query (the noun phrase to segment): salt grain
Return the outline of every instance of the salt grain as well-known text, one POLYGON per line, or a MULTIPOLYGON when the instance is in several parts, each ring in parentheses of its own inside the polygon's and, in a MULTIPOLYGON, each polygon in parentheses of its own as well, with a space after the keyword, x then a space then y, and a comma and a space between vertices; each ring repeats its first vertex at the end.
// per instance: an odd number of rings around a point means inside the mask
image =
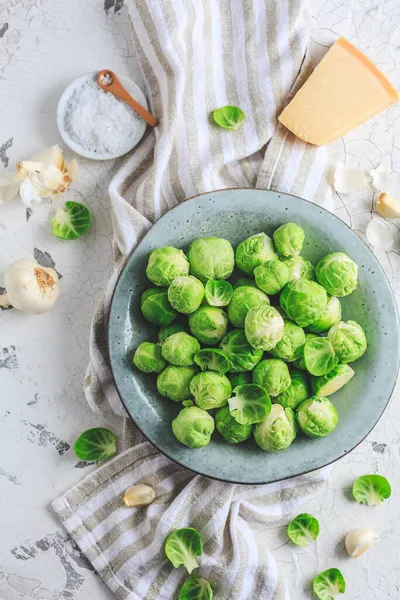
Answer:
POLYGON ((114 155, 124 151, 129 144, 130 140, 134 140, 141 125, 141 118, 129 107, 110 93, 102 90, 95 81, 87 81, 80 87, 76 89, 67 102, 64 120, 64 127, 72 140, 88 151, 97 153, 114 155))

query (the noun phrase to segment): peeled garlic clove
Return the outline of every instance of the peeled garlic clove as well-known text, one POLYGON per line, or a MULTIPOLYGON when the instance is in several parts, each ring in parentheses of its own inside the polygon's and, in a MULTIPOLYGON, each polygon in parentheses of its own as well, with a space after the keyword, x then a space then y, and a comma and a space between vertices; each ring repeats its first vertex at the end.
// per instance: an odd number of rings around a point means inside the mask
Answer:
POLYGON ((126 507, 139 507, 146 506, 150 504, 154 501, 155 497, 155 491, 150 486, 143 484, 139 484, 129 488, 125 493, 123 497, 123 501, 126 507))
POLYGON ((349 531, 345 539, 345 543, 346 549, 349 555, 353 558, 358 558, 368 550, 372 545, 377 537, 377 535, 375 531, 371 529, 363 529, 360 528, 349 531))
POLYGON ((376 208, 380 215, 387 219, 393 219, 400 218, 400 201, 395 198, 387 193, 383 191, 378 198, 376 208))

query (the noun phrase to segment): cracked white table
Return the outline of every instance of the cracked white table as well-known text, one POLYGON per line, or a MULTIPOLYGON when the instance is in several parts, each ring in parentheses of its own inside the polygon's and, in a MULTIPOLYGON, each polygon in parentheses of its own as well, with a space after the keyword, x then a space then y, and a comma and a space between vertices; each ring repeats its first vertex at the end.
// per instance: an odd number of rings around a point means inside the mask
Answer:
MULTIPOLYGON (((99 164, 81 160, 81 179, 72 194, 90 204, 95 220, 91 233, 75 243, 63 242, 52 236, 48 222, 49 205, 39 206, 31 215, 19 201, 0 208, 0 270, 19 258, 33 256, 53 260, 62 276, 62 295, 54 311, 40 319, 9 311, 0 314, 0 599, 105 599, 113 597, 67 538, 47 508, 50 501, 95 467, 78 462, 70 446, 82 428, 107 424, 118 431, 119 422, 94 415, 86 405, 81 386, 87 359, 90 318, 108 278, 111 250, 111 228, 108 210, 107 186, 117 166, 112 162, 99 164)), ((10 0, 0 3, 0 157, 2 170, 13 168, 16 161, 59 141, 55 123, 55 110, 58 97, 67 83, 85 71, 108 67, 122 74, 129 74, 141 85, 141 80, 133 54, 127 17, 121 0, 10 0)), ((397 389, 386 413, 369 437, 353 453, 334 465, 325 489, 303 507, 320 519, 322 532, 317 542, 308 549, 296 549, 288 544, 284 528, 259 532, 285 572, 293 600, 310 599, 310 581, 316 573, 332 565, 341 568, 348 583, 348 599, 381 600, 400 598, 400 505, 398 501, 400 485, 399 458, 400 418, 398 413, 399 389, 397 389), (350 499, 349 489, 355 476, 378 471, 390 478, 394 496, 379 509, 362 507, 350 499), (347 558, 343 551, 343 538, 348 529, 357 526, 374 527, 380 535, 375 548, 358 561, 347 558)), ((316 57, 340 34, 347 36, 380 66, 398 88, 400 79, 400 0, 312 0, 312 41, 316 57)), ((346 160, 346 164, 369 170, 387 156, 396 183, 400 174, 399 109, 397 105, 349 135, 331 149, 331 161, 346 160)), ((336 213, 361 234, 370 220, 374 192, 368 191, 361 196, 336 197, 336 213)), ((393 252, 377 254, 399 299, 400 289, 399 234, 393 252)))

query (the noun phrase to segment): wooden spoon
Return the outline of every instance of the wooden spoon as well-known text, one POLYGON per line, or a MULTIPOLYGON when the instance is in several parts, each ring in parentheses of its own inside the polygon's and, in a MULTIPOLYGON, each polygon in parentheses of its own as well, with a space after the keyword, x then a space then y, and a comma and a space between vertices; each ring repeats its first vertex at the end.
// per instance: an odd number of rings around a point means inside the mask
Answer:
POLYGON ((111 70, 103 70, 98 73, 97 80, 100 87, 106 91, 111 93, 125 102, 140 116, 152 127, 158 126, 159 121, 131 96, 123 86, 117 76, 111 70))

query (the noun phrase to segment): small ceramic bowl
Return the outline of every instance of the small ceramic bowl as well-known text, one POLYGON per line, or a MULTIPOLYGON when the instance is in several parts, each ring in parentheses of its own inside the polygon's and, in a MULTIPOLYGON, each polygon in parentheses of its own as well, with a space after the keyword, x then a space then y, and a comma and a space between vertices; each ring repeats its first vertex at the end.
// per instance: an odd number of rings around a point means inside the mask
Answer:
MULTIPOLYGON (((136 134, 133 138, 129 139, 123 148, 117 153, 101 153, 88 150, 72 139, 65 128, 65 114, 68 101, 75 91, 88 81, 96 81, 97 77, 98 71, 92 71, 78 78, 68 85, 60 98, 57 108, 57 123, 60 134, 66 145, 73 151, 83 157, 95 160, 105 160, 114 159, 123 156, 134 148, 139 142, 143 136, 147 126, 146 122, 140 118, 136 134)), ((135 82, 127 77, 119 76, 120 81, 131 96, 145 108, 148 109, 147 99, 142 91, 135 82)))

